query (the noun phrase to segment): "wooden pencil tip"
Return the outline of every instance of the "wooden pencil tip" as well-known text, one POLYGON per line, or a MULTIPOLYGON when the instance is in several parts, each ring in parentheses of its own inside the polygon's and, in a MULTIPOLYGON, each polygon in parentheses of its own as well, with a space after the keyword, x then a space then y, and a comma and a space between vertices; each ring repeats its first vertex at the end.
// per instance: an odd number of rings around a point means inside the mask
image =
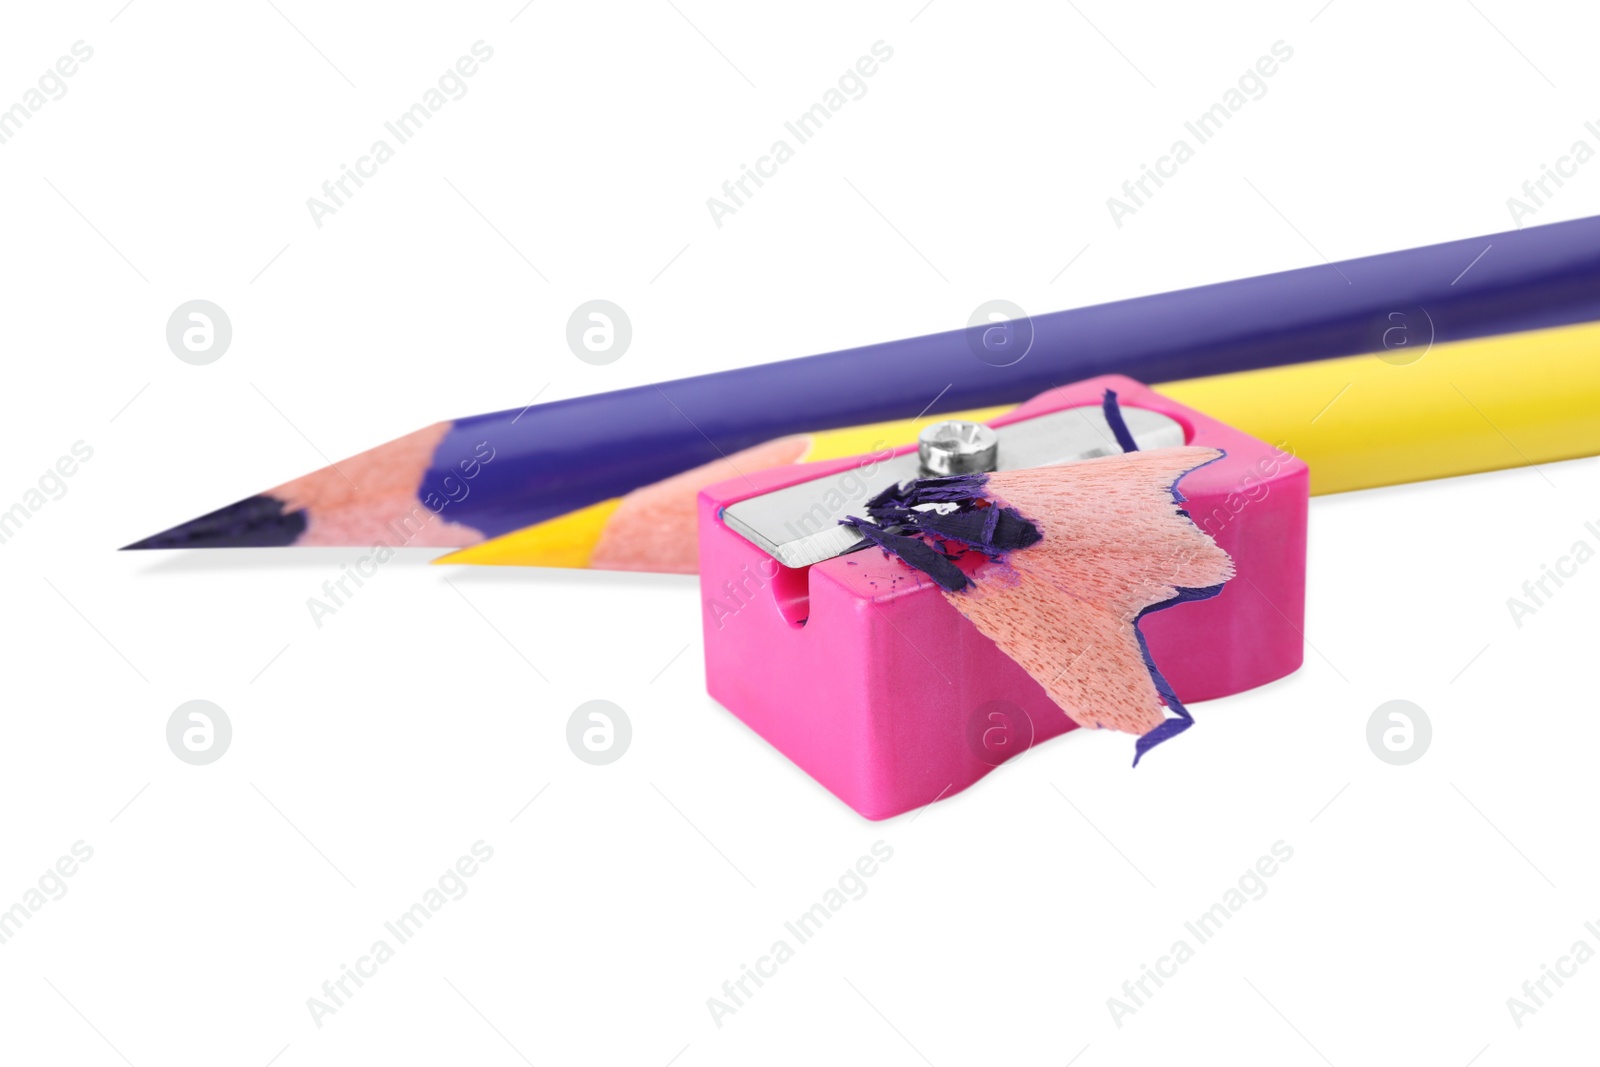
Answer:
POLYGON ((278 547, 292 545, 306 531, 307 519, 304 509, 286 513, 284 502, 270 496, 261 495, 245 499, 125 546, 120 550, 135 550, 240 547, 278 547))

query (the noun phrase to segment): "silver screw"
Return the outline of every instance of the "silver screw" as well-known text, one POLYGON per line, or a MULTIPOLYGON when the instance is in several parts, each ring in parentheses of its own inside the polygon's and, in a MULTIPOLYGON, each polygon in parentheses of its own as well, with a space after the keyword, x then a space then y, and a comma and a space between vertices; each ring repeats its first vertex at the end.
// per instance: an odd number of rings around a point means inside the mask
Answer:
POLYGON ((947 420, 926 427, 919 436, 918 449, 922 467, 928 474, 941 476, 989 472, 996 469, 998 452, 998 437, 992 429, 982 424, 960 420, 947 420))

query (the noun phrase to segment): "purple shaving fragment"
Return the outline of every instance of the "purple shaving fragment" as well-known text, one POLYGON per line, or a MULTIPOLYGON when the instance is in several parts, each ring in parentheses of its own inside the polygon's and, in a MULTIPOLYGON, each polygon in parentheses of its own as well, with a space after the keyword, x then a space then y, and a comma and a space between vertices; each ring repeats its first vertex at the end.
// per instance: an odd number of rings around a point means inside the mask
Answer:
POLYGON ((877 518, 879 512, 889 510, 908 510, 924 504, 945 503, 968 503, 982 498, 988 475, 981 473, 924 478, 892 485, 867 502, 867 512, 877 518))
POLYGON ((1104 391, 1102 407, 1104 416, 1119 446, 1124 453, 1139 451, 1137 444, 1126 423, 1115 391, 1108 388, 1104 391))
POLYGON ((941 539, 956 542, 995 558, 1013 550, 1030 546, 1041 540, 1042 536, 1037 527, 1023 517, 1014 509, 989 506, 979 509, 942 514, 934 511, 911 513, 915 516, 910 524, 919 531, 941 539))
POLYGON ((988 477, 984 473, 918 479, 890 486, 867 502, 868 521, 854 516, 840 522, 928 576, 944 589, 956 593, 974 584, 954 563, 966 550, 977 551, 992 560, 999 560, 1008 552, 1037 543, 1043 538, 1038 528, 1013 508, 997 506, 983 496, 988 477))
POLYGON ((1174 715, 1137 739, 1133 766, 1137 767, 1143 756, 1156 746, 1187 730, 1194 722, 1192 715, 1178 698, 1165 677, 1154 662, 1139 624, 1148 614, 1183 603, 1213 598, 1223 592, 1223 584, 1211 587, 1195 588, 1177 587, 1176 595, 1168 600, 1144 607, 1135 618, 1134 627, 1143 662, 1158 692, 1174 715))
POLYGON ((959 592, 974 583, 944 554, 917 537, 890 532, 872 523, 852 516, 840 523, 850 527, 863 536, 899 558, 909 566, 928 575, 942 588, 950 592, 959 592))

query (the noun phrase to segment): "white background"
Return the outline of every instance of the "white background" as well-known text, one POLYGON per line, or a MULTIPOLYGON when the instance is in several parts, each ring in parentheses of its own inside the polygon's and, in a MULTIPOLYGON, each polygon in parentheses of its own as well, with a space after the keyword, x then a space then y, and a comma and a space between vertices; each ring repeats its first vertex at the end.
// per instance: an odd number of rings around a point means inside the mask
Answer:
MULTIPOLYGON (((12 904, 79 839, 95 854, 0 952, 0 1058, 9 1063, 883 1063, 1557 1063, 1592 1057, 1600 962, 1586 966, 1518 1029, 1504 1002, 1600 921, 1600 867, 1593 846, 1595 563, 1517 629, 1504 602, 1600 520, 1593 460, 1313 501, 1305 668, 1279 684, 1194 709, 1201 724, 1134 773, 1128 736, 1069 734, 921 815, 865 823, 705 696, 696 586, 690 577, 428 568, 426 550, 392 561, 319 630, 305 603, 360 550, 117 555, 121 544, 441 418, 957 327, 981 301, 1001 297, 1038 312, 1508 229, 1507 199, 1598 120, 1592 5, 1480 1, 1185 4, 727 3, 332 5, 103 0, 8 8, 0 38, 0 104, 9 105, 80 38, 95 56, 0 152, 5 384, 0 509, 12 505, 80 438, 95 455, 0 553, 7 698, 0 761, 0 908, 12 904), (1295 56, 1150 205, 1117 229, 1104 203, 1280 39, 1295 56), (895 49, 868 87, 719 230, 704 203, 880 39, 895 49), (895 852, 856 900, 719 1029, 705 1005, 880 838, 895 852), (304 205, 481 38, 495 58, 321 230, 304 205), (320 1029, 305 1005, 480 838, 495 858, 320 1029), (1119 1029, 1106 1005, 1279 839, 1295 854, 1226 928, 1119 1029), (593 697, 617 701, 633 719, 632 749, 607 768, 579 763, 563 741, 567 715, 593 697), (233 319, 233 347, 212 366, 179 363, 163 339, 172 308, 195 297, 219 302, 233 319), (1367 716, 1394 697, 1416 701, 1433 719, 1433 748, 1409 767, 1385 766, 1365 746, 1367 716), (586 366, 563 343, 567 315, 597 296, 629 311, 635 341, 615 365, 586 366), (192 768, 166 749, 167 716, 194 697, 226 708, 235 738, 220 762, 192 768)), ((1600 212, 1599 161, 1537 214, 1538 223, 1600 212)))

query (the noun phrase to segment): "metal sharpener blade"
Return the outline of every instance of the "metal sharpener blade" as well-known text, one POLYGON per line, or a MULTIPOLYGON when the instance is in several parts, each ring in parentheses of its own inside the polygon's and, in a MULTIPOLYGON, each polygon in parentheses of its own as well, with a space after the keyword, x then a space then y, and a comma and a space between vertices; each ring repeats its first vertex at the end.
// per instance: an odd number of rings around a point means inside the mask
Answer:
MULTIPOLYGON (((854 469, 816 478, 731 504, 721 514, 726 525, 788 568, 802 568, 845 553, 864 543, 854 531, 838 522, 862 511, 866 502, 889 486, 927 475, 916 451, 896 456, 867 457, 854 469)), ((1079 462, 1122 452, 1100 406, 1078 406, 993 428, 998 441, 995 470, 1006 471, 1079 462)), ((1126 405, 1121 413, 1140 450, 1185 445, 1184 428, 1172 417, 1150 410, 1126 405)))

